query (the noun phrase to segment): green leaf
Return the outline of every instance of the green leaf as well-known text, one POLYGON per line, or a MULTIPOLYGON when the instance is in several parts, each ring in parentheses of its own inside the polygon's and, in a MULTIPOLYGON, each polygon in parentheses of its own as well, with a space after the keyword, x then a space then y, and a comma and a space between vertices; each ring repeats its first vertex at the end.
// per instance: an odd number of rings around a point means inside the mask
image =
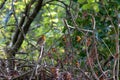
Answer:
POLYGON ((87 10, 91 8, 91 5, 89 4, 84 4, 82 7, 83 10, 87 10))
POLYGON ((96 1, 94 0, 87 0, 88 3, 94 3, 96 1))
POLYGON ((93 6, 93 8, 95 12, 99 12, 99 6, 96 2, 93 6))
POLYGON ((83 3, 87 0, 78 0, 79 3, 83 3))

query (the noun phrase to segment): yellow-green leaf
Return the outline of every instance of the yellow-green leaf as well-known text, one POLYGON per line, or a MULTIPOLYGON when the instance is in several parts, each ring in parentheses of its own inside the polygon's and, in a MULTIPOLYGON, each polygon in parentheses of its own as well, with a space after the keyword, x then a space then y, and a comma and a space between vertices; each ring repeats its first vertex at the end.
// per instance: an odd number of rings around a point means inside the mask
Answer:
POLYGON ((79 3, 83 3, 87 0, 78 0, 79 3))

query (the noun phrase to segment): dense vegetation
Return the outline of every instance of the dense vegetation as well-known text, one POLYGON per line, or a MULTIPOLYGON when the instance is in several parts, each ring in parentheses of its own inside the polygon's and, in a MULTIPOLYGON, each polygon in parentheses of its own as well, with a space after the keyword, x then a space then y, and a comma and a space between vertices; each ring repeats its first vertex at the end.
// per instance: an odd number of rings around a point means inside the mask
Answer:
POLYGON ((119 50, 120 46, 119 40, 120 41, 119 29, 120 29, 120 0, 0 0, 0 58, 0 80, 120 80, 120 52, 119 50))

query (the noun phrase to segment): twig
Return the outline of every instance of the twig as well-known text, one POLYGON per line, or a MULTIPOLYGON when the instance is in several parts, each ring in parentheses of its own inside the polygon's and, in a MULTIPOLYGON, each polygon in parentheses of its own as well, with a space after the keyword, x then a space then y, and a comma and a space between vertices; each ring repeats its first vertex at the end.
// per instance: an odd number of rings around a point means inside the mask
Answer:
MULTIPOLYGON (((103 75, 103 73, 99 76, 99 79, 104 76, 104 75, 105 74, 111 71, 109 70, 105 71, 104 72, 104 73, 103 75)), ((109 80, 109 79, 108 78, 108 80, 109 80)))
POLYGON ((78 68, 86 77, 88 80, 91 80, 88 75, 86 75, 84 71, 80 68, 78 68))
POLYGON ((114 57, 110 49, 103 39, 101 39, 104 44, 110 53, 112 57, 114 57))
MULTIPOLYGON (((90 68, 92 72, 92 73, 96 80, 99 80, 98 76, 96 75, 93 67, 91 64, 90 60, 89 60, 89 56, 88 49, 86 49, 87 53, 87 57, 88 59, 90 64, 90 68)), ((87 45, 86 44, 86 46, 87 46, 87 45)))
POLYGON ((35 67, 32 73, 30 78, 28 79, 31 80, 35 72, 35 75, 39 74, 37 72, 37 71, 39 67, 39 64, 41 60, 43 54, 43 50, 44 46, 42 44, 41 48, 40 55, 39 53, 38 59, 36 63, 35 67))
POLYGON ((18 27, 18 21, 15 10, 14 6, 13 2, 14 4, 14 0, 12 0, 12 4, 11 4, 14 17, 16 22, 16 26, 18 27))
POLYGON ((14 78, 11 80, 15 80, 20 79, 25 76, 29 74, 33 71, 33 70, 34 69, 30 70, 22 74, 21 75, 14 78))
MULTIPOLYGON (((92 73, 96 80, 99 80, 98 76, 96 75, 92 65, 91 64, 90 59, 89 61, 89 56, 87 44, 86 42, 85 46, 86 44, 86 52, 88 60, 90 64, 90 68, 92 72, 92 73)), ((87 42, 87 40, 85 41, 87 42)))
POLYGON ((102 75, 103 73, 106 78, 107 78, 107 77, 104 72, 99 61, 97 49, 96 44, 96 34, 95 36, 96 24, 95 18, 92 14, 88 14, 92 17, 93 23, 93 37, 94 43, 95 53, 97 61, 99 67, 101 72, 102 72, 102 75))
MULTIPOLYGON (((114 57, 117 59, 117 68, 116 72, 117 80, 119 80, 119 69, 120 71, 119 67, 120 61, 119 63, 120 57, 119 58, 120 53, 120 49, 119 51, 120 47, 119 42, 120 44, 119 37, 119 33, 120 25, 119 27, 120 23, 120 17, 117 17, 118 20, 117 28, 116 39, 116 54, 114 54, 118 56, 114 57)), ((118 10, 115 10, 117 16, 119 15, 118 10)))
POLYGON ((81 32, 85 35, 84 31, 85 32, 88 32, 93 33, 93 31, 92 30, 88 30, 79 28, 75 21, 75 19, 74 19, 72 14, 70 13, 73 24, 75 28, 76 29, 80 32, 81 32))
POLYGON ((63 19, 66 29, 67 27, 68 32, 68 36, 70 44, 71 50, 72 48, 72 54, 73 52, 72 40, 70 36, 71 32, 70 33, 70 28, 66 20, 64 19, 63 19))
POLYGON ((6 71, 3 71, 0 67, 0 73, 6 77, 7 76, 5 72, 6 71))
POLYGON ((113 80, 116 80, 116 77, 115 79, 116 75, 116 68, 117 60, 116 58, 114 62, 113 73, 113 80))
POLYGON ((115 33, 117 33, 116 28, 115 30, 115 26, 110 15, 109 14, 104 4, 103 7, 105 10, 107 14, 110 19, 110 21, 114 29, 115 33))
POLYGON ((0 9, 2 9, 4 5, 7 0, 4 0, 0 6, 0 9))

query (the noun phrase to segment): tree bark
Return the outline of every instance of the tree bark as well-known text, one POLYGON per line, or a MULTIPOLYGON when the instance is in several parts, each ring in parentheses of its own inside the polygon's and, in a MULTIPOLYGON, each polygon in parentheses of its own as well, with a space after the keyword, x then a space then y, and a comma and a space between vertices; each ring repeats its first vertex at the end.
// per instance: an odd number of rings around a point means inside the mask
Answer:
POLYGON ((37 0, 33 0, 27 5, 26 6, 24 13, 25 14, 21 19, 19 23, 18 27, 17 27, 12 40, 12 44, 9 49, 7 48, 6 47, 6 51, 8 62, 8 64, 9 70, 13 70, 14 68, 14 60, 13 60, 15 57, 15 53, 19 51, 18 50, 21 46, 24 40, 25 36, 23 35, 26 35, 30 27, 30 26, 34 19, 37 15, 42 7, 42 4, 43 0, 39 0, 35 1, 37 0), (30 14, 28 14, 30 6, 34 3, 34 2, 38 3, 34 6, 36 7, 34 8, 32 13, 30 14))

